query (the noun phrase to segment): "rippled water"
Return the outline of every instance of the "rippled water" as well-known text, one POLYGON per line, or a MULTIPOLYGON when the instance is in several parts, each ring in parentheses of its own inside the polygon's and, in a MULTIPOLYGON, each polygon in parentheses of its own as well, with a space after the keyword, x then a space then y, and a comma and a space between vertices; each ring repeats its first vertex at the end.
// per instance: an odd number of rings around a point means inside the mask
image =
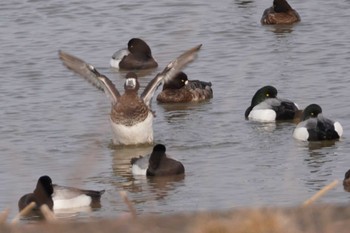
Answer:
MULTIPOLYGON (((335 179, 342 179, 345 172, 350 168, 349 143, 350 122, 349 91, 350 51, 348 23, 350 19, 350 1, 308 1, 294 0, 289 2, 301 14, 302 22, 294 26, 281 27, 261 26, 259 21, 263 10, 272 4, 272 0, 256 1, 232 0, 216 1, 137 1, 129 2, 111 1, 14 0, 0 3, 0 43, 2 54, 0 58, 0 150, 1 154, 0 209, 10 208, 12 217, 17 213, 17 201, 22 194, 32 191, 39 176, 49 174, 55 183, 93 189, 106 189, 102 202, 102 208, 90 213, 80 213, 75 217, 84 219, 88 216, 111 217, 126 213, 127 209, 118 192, 125 190, 139 213, 169 213, 183 211, 223 209, 241 206, 280 206, 300 204, 322 187, 335 179), (184 70, 191 79, 198 79, 213 82, 214 97, 210 102, 194 105, 169 106, 152 103, 157 115, 154 122, 155 142, 165 144, 169 155, 183 162, 187 175, 181 180, 151 180, 133 177, 130 173, 129 161, 131 157, 149 153, 153 147, 110 148, 112 134, 108 120, 109 102, 103 94, 64 67, 58 58, 57 51, 61 49, 80 57, 94 65, 121 87, 124 75, 108 67, 110 56, 118 49, 126 46, 128 40, 133 37, 141 37, 147 41, 160 65, 157 70, 140 79, 143 86, 171 60, 185 50, 198 44, 203 43, 198 59, 184 70), (302 108, 311 103, 319 103, 323 108, 325 115, 342 123, 345 133, 341 140, 331 145, 301 143, 294 140, 291 134, 294 127, 293 123, 261 124, 245 121, 244 112, 257 88, 268 84, 276 86, 281 97, 292 99, 302 108)), ((330 203, 348 204, 350 195, 339 185, 319 201, 330 203)))

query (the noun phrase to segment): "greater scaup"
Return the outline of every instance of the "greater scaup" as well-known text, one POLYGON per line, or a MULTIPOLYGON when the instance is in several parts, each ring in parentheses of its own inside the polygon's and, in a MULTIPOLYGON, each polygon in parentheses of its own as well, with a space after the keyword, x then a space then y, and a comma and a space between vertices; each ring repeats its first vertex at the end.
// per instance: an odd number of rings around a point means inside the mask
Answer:
POLYGON ((161 103, 180 103, 197 102, 209 99, 213 97, 213 93, 210 82, 205 82, 197 80, 188 80, 187 75, 183 72, 181 72, 172 78, 164 79, 163 89, 161 93, 159 93, 157 97, 157 101, 161 103))
POLYGON ((261 19, 261 24, 292 24, 300 21, 300 17, 296 10, 295 10, 290 6, 286 0, 274 0, 273 2, 273 6, 265 10, 261 19))
POLYGON ((110 119, 114 135, 113 141, 115 145, 148 144, 153 143, 153 120, 154 116, 150 106, 151 100, 155 91, 164 78, 170 78, 180 72, 186 65, 194 60, 201 46, 200 44, 184 53, 167 65, 163 71, 155 76, 148 84, 140 96, 137 94, 140 86, 135 73, 131 72, 127 73, 124 88, 125 92, 121 96, 119 92, 112 82, 104 75, 100 74, 92 65, 88 64, 82 60, 67 53, 60 51, 59 56, 67 68, 79 74, 96 87, 106 93, 111 101, 112 105, 110 119))
POLYGON ((120 50, 114 53, 110 61, 110 65, 115 68, 119 69, 128 70, 133 70, 146 69, 155 68, 159 65, 152 56, 152 53, 150 48, 145 41, 139 38, 132 38, 128 43, 128 48, 120 50))
POLYGON ((52 199, 53 190, 52 181, 50 177, 45 175, 40 177, 37 182, 36 187, 33 192, 34 193, 29 193, 24 195, 19 199, 18 204, 19 210, 23 209, 32 202, 36 202, 36 208, 35 206, 34 210, 39 210, 40 206, 44 204, 46 204, 52 211, 53 209, 54 203, 52 199))
POLYGON ((248 107, 245 113, 245 118, 249 120, 257 121, 262 122, 272 122, 278 120, 293 120, 299 111, 298 107, 294 102, 284 99, 279 99, 277 96, 277 89, 272 86, 264 86, 257 91, 253 97, 251 102, 251 106, 248 107))
POLYGON ((322 113, 322 110, 320 106, 316 104, 311 104, 304 109, 302 116, 301 121, 294 130, 293 135, 294 138, 303 141, 314 141, 331 140, 338 139, 342 136, 343 132, 343 128, 339 122, 335 122, 331 120, 324 117, 322 113))
POLYGON ((178 161, 168 157, 165 152, 166 152, 166 147, 162 144, 157 144, 153 149, 152 153, 150 155, 142 156, 135 158, 131 158, 132 169, 132 173, 135 175, 158 176, 162 176, 179 175, 184 174, 185 170, 183 164, 178 161))
POLYGON ((32 202, 36 202, 35 212, 39 209, 41 205, 45 204, 52 210, 62 209, 83 207, 87 206, 96 207, 100 207, 100 199, 101 195, 106 191, 103 190, 99 191, 78 189, 76 188, 52 184, 52 180, 49 176, 45 175, 40 177, 34 190, 33 193, 26 194, 20 198, 18 204, 19 210, 23 209, 32 202))

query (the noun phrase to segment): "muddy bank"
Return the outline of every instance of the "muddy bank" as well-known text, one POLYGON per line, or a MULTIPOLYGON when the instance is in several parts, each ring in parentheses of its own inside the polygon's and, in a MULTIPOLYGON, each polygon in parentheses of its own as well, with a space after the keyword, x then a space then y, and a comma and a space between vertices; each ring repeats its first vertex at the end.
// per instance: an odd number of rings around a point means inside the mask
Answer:
POLYGON ((25 232, 30 233, 71 233, 114 232, 150 232, 154 233, 167 232, 216 233, 235 232, 239 233, 258 232, 270 233, 279 232, 284 233, 293 232, 306 232, 310 233, 333 232, 341 233, 349 232, 350 226, 350 208, 341 206, 319 205, 318 206, 287 208, 236 209, 224 212, 204 212, 188 213, 168 215, 145 215, 134 218, 100 219, 87 222, 62 222, 60 221, 51 223, 45 222, 36 224, 20 225, 16 225, 4 224, 0 226, 0 232, 5 233, 21 233, 25 232))

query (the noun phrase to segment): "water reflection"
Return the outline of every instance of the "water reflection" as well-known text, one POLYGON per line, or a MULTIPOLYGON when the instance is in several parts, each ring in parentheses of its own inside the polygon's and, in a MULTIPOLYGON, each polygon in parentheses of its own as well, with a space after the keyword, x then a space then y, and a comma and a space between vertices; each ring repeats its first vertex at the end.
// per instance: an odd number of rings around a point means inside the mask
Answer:
POLYGON ((270 133, 276 130, 276 122, 269 122, 265 123, 255 122, 248 122, 251 123, 251 126, 253 130, 259 133, 264 132, 270 132, 270 133))
POLYGON ((153 149, 153 145, 140 145, 136 146, 119 146, 114 148, 115 150, 113 154, 113 166, 112 164, 113 171, 116 176, 121 176, 128 179, 130 181, 132 177, 131 170, 131 166, 130 162, 131 158, 136 157, 143 156, 151 153, 153 149))
POLYGON ((310 154, 311 157, 312 155, 312 153, 315 152, 319 151, 320 149, 330 147, 334 147, 337 141, 338 140, 324 140, 326 141, 309 142, 308 145, 309 150, 310 154))
POLYGON ((275 33, 278 38, 287 36, 285 35, 291 33, 292 33, 294 29, 294 25, 265 25, 263 26, 267 28, 267 30, 271 31, 275 33))
POLYGON ((130 193, 130 198, 135 204, 139 204, 157 200, 163 199, 171 193, 177 186, 183 182, 185 176, 183 175, 172 176, 162 177, 148 177, 141 175, 133 175, 131 171, 131 166, 130 162, 131 158, 146 155, 151 153, 153 149, 153 145, 146 145, 142 146, 133 146, 121 147, 115 148, 113 155, 113 172, 116 177, 114 184, 118 189, 122 189, 130 193))
POLYGON ((235 0, 235 5, 236 3, 239 7, 240 8, 246 8, 250 6, 254 1, 250 0, 235 0))
POLYGON ((191 112, 199 108, 203 103, 180 103, 178 104, 159 104, 159 106, 163 108, 165 113, 165 117, 168 123, 172 123, 182 119, 186 119, 190 114, 194 114, 191 112))
POLYGON ((181 175, 172 176, 160 177, 153 177, 147 178, 148 184, 151 188, 151 193, 152 191, 155 195, 156 200, 163 199, 163 198, 168 195, 168 193, 176 188, 176 184, 180 182, 180 181, 183 182, 185 175, 183 174, 181 175))
POLYGON ((332 164, 336 158, 337 154, 334 149, 337 147, 335 147, 336 141, 332 140, 330 141, 308 142, 298 142, 309 152, 309 156, 305 157, 304 160, 308 168, 310 174, 305 182, 308 187, 309 185, 312 190, 317 191, 319 190, 329 183, 329 178, 333 175, 334 171, 334 167, 332 167, 332 164))

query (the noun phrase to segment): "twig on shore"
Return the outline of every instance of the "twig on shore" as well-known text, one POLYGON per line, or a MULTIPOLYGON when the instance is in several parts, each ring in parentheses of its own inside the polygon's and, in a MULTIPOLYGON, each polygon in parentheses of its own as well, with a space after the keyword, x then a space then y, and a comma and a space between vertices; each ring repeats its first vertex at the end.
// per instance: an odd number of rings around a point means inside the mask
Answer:
POLYGON ((7 217, 8 219, 9 209, 6 209, 0 213, 0 225, 6 223, 7 217))
POLYGON ((46 221, 51 222, 57 221, 56 220, 56 218, 54 214, 49 208, 46 204, 44 204, 40 206, 40 209, 46 221))
POLYGON ((128 198, 127 193, 125 191, 121 191, 119 192, 120 196, 124 199, 123 200, 127 206, 132 215, 133 218, 136 218, 137 214, 136 210, 133 204, 133 202, 132 204, 128 198))
POLYGON ((338 180, 334 180, 334 181, 324 187, 311 197, 305 201, 304 200, 303 206, 307 206, 311 204, 321 197, 322 196, 327 192, 337 186, 339 182, 338 180))

